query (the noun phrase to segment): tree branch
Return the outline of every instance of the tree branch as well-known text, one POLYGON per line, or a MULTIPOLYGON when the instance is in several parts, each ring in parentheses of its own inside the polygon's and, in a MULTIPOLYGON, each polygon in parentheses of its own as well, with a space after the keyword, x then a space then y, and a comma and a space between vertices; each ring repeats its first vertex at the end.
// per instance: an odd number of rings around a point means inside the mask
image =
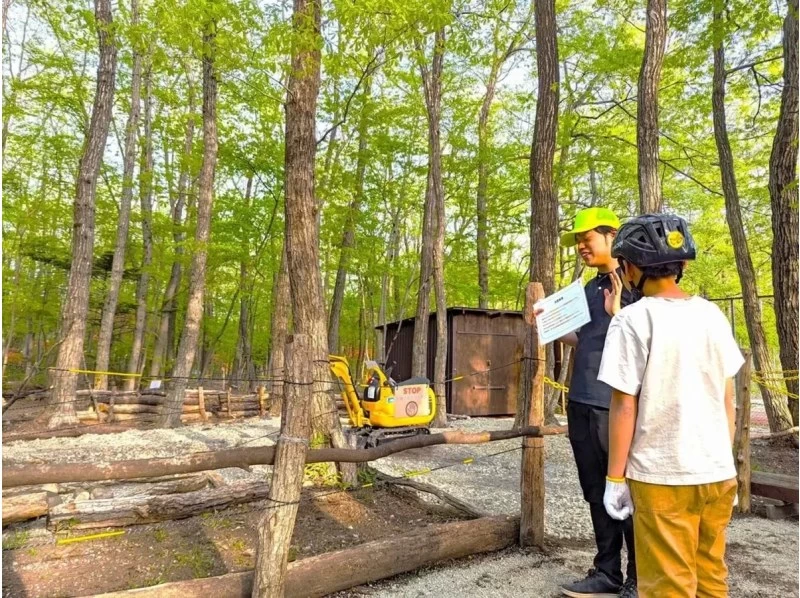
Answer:
POLYGON ((752 62, 741 64, 725 71, 725 76, 729 75, 738 71, 750 69, 761 64, 763 64, 783 59, 783 54, 773 57, 752 62))
POLYGON ((383 49, 379 48, 377 52, 373 55, 347 99, 345 103, 345 107, 342 118, 329 127, 317 142, 317 146, 324 142, 327 137, 337 128, 346 122, 351 104, 353 99, 359 90, 362 84, 367 77, 373 74, 382 63, 377 62, 378 58, 383 54, 383 49))

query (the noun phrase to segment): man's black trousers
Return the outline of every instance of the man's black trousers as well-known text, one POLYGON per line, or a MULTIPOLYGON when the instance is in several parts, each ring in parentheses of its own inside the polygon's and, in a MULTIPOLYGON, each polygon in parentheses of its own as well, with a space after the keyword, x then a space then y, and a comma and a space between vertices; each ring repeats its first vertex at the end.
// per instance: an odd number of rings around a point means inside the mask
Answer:
POLYGON ((628 553, 627 576, 636 579, 632 516, 624 521, 615 520, 608 515, 603 504, 608 462, 608 432, 609 410, 570 401, 567 410, 570 442, 573 450, 581 486, 585 500, 589 503, 592 522, 598 551, 593 564, 616 582, 622 584, 621 553, 624 538, 628 553))

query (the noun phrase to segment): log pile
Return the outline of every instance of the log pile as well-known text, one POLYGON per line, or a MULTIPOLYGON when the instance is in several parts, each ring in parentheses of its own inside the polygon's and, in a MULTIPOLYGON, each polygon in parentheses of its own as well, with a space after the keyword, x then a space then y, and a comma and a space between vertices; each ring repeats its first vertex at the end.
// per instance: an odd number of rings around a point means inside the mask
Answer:
MULTIPOLYGON (((87 399, 78 403, 77 415, 80 421, 105 423, 128 422, 142 424, 153 424, 161 412, 165 398, 165 392, 152 390, 122 392, 78 390, 78 396, 87 399)), ((256 393, 234 395, 230 390, 210 390, 201 388, 187 389, 182 407, 181 420, 185 423, 248 417, 267 416, 269 409, 269 395, 260 387, 256 393)))
MULTIPOLYGON (((87 424, 115 424, 126 423, 134 427, 155 423, 165 399, 165 392, 161 390, 147 389, 140 391, 126 391, 81 389, 76 392, 76 415, 81 422, 87 424)), ((261 385, 255 393, 240 394, 232 392, 230 388, 225 390, 197 388, 186 390, 182 407, 181 420, 185 423, 196 422, 223 421, 245 417, 268 416, 270 407, 269 394, 261 385)), ((32 420, 41 413, 50 390, 37 390, 10 407, 3 417, 4 422, 22 422, 32 420), (33 405, 30 401, 38 401, 42 404, 33 405)))

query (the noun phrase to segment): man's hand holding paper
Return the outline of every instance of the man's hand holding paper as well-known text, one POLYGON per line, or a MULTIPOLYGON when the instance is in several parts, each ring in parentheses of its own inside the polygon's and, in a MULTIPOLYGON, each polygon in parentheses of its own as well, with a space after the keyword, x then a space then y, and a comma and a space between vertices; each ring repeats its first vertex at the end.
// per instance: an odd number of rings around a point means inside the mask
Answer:
POLYGON ((576 330, 591 320, 584 289, 580 281, 576 281, 563 289, 541 300, 534 305, 534 313, 536 320, 540 344, 547 344, 576 330))

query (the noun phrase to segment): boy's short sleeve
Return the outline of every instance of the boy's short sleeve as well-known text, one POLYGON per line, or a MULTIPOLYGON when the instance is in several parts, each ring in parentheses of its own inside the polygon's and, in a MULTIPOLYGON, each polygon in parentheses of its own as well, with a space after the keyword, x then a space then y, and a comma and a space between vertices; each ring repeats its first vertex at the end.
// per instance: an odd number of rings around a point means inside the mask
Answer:
POLYGON ((738 372, 744 363, 744 358, 732 332, 728 321, 724 314, 720 311, 721 321, 722 355, 724 375, 726 379, 734 377, 738 372))
POLYGON ((624 312, 620 312, 611 321, 606 338, 599 372, 598 379, 613 388, 626 394, 636 396, 640 390, 648 359, 648 350, 624 312))

